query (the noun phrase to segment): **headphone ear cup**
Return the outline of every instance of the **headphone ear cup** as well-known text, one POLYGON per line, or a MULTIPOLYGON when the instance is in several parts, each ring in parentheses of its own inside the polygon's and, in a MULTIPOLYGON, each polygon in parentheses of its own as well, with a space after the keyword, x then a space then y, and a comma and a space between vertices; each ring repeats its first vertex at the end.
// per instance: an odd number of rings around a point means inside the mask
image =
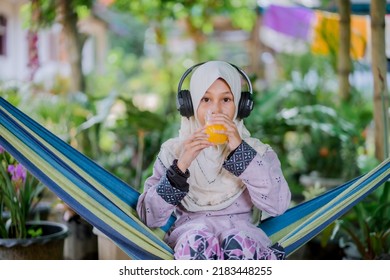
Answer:
POLYGON ((190 92, 189 90, 181 90, 178 92, 177 101, 177 108, 181 115, 188 118, 194 115, 193 107, 190 92))
POLYGON ((253 109, 253 103, 252 94, 249 92, 243 92, 242 91, 240 100, 239 102, 237 118, 242 119, 248 117, 253 109))

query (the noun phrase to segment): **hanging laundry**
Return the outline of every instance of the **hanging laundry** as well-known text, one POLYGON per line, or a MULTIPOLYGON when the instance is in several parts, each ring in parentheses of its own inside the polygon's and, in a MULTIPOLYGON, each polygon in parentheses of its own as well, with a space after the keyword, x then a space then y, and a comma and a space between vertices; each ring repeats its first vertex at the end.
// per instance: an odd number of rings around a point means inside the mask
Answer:
MULTIPOLYGON (((271 5, 265 9, 263 16, 263 24, 259 35, 261 40, 264 44, 277 52, 292 53, 298 54, 310 51, 316 54, 325 55, 332 53, 336 54, 339 46, 339 22, 340 18, 338 14, 334 13, 310 9, 305 7, 287 6, 271 5)), ((365 57, 367 53, 368 42, 369 16, 351 15, 351 55, 352 59, 361 59, 365 57)))
POLYGON ((278 32, 286 35, 291 37, 301 39, 305 41, 310 41, 310 35, 315 14, 311 9, 300 7, 284 6, 270 5, 264 14, 263 21, 264 26, 266 26, 278 32))
POLYGON ((280 6, 276 5, 270 5, 265 11, 263 15, 263 24, 260 33, 260 39, 264 44, 278 52, 295 53, 300 53, 307 52, 310 46, 312 25, 315 19, 315 15, 313 11, 309 9, 301 7, 280 6))
MULTIPOLYGON (((321 11, 315 11, 316 19, 314 26, 314 31, 311 49, 314 54, 326 55, 330 53, 337 53, 340 41, 339 36, 340 25, 339 24, 340 18, 338 14, 321 11)), ((351 55, 352 59, 360 59, 364 57, 366 53, 368 32, 368 16, 351 15, 351 55)))

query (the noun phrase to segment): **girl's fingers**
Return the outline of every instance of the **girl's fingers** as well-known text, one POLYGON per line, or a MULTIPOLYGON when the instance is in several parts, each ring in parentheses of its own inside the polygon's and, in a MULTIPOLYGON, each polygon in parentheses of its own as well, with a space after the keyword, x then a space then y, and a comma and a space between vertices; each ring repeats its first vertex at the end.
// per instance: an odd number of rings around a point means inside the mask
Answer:
POLYGON ((197 157, 202 150, 213 145, 213 144, 208 141, 206 140, 208 139, 201 139, 194 138, 196 139, 188 139, 184 145, 184 147, 179 159, 185 169, 187 169, 195 158, 197 157))
POLYGON ((185 146, 184 149, 187 150, 192 153, 201 151, 203 149, 210 146, 211 143, 207 140, 209 136, 205 133, 204 128, 201 128, 188 138, 184 143, 185 146))

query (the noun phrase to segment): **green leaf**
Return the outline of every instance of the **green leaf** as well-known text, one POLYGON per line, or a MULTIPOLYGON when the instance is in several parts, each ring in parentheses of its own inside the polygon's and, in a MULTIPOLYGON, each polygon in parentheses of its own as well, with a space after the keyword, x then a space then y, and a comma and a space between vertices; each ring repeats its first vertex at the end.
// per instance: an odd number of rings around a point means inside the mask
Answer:
POLYGON ((43 232, 42 228, 40 228, 34 229, 32 228, 28 230, 28 234, 30 237, 35 238, 40 236, 44 233, 43 232))

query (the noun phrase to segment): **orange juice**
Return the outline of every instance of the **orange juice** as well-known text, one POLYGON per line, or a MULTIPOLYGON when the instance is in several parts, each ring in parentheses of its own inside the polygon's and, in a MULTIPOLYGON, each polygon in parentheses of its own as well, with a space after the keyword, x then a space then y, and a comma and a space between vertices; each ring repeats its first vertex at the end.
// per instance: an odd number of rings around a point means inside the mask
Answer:
POLYGON ((206 127, 206 132, 209 136, 208 141, 212 143, 218 144, 222 144, 226 142, 227 140, 227 135, 223 134, 216 133, 215 131, 223 130, 227 130, 226 129, 223 125, 217 124, 213 124, 215 125, 210 125, 206 127))

